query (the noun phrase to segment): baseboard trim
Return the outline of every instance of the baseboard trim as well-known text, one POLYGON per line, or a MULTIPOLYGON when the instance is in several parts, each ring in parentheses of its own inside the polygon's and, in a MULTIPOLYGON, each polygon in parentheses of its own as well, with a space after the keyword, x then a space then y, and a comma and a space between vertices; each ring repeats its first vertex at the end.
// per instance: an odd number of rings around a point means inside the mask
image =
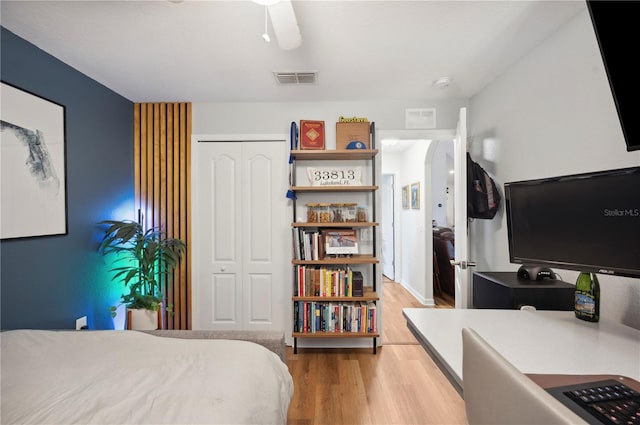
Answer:
POLYGON ((427 298, 418 293, 417 291, 405 282, 400 280, 400 284, 409 292, 415 297, 418 302, 423 305, 429 307, 433 307, 435 306, 435 302, 434 298, 427 298))

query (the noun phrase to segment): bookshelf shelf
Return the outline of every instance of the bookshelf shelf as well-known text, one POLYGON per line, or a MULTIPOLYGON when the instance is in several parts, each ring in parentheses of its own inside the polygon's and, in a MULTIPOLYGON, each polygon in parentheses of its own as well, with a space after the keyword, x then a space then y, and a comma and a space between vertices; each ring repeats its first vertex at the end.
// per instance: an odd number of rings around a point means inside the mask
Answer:
POLYGON ((345 160, 349 161, 358 160, 372 160, 378 153, 378 149, 363 149, 361 150, 292 150, 291 153, 294 159, 303 160, 345 160))
POLYGON ((345 265, 368 264, 379 264, 379 259, 375 257, 367 255, 355 255, 348 257, 326 257, 322 259, 318 260, 301 260, 293 259, 291 264, 298 265, 340 265, 347 264, 345 265))
POLYGON ((293 335, 295 337, 301 337, 328 338, 342 338, 365 337, 369 338, 374 337, 378 337, 380 336, 378 332, 373 333, 359 332, 317 332, 313 333, 305 332, 294 332, 293 335))
POLYGON ((376 167, 375 160, 379 150, 375 148, 375 125, 370 123, 370 149, 342 150, 290 150, 293 160, 290 188, 294 195, 292 204, 293 210, 292 222, 294 254, 291 263, 293 267, 294 292, 291 298, 294 307, 293 328, 294 347, 293 352, 297 354, 298 338, 373 338, 373 354, 376 354, 377 339, 380 335, 377 328, 379 312, 377 306, 379 297, 376 291, 378 276, 376 270, 379 260, 376 256, 376 227, 380 226, 376 219, 376 201, 379 187, 376 183, 376 167), (326 202, 327 197, 349 197, 351 202, 366 200, 361 205, 368 209, 370 222, 301 222, 297 216, 297 202, 326 202), (337 185, 305 186, 296 184, 297 169, 308 171, 306 167, 316 168, 319 162, 324 162, 332 168, 336 162, 358 161, 358 167, 365 163, 370 172, 369 177, 362 181, 362 185, 337 185), (343 251, 341 247, 354 245, 333 245, 336 236, 351 229, 357 232, 368 232, 371 236, 355 238, 357 251, 343 251), (305 286, 312 282, 318 286, 318 278, 306 274, 310 269, 315 273, 329 273, 321 278, 326 290, 305 286), (345 294, 358 293, 355 285, 359 285, 360 291, 364 290, 363 296, 311 296, 303 294, 345 294), (360 252, 352 255, 324 255, 324 252, 360 252), (348 277, 328 277, 333 271, 345 271, 348 277), (364 251, 360 251, 362 241, 366 245, 364 251), (326 279, 338 279, 328 283, 326 279), (327 229, 336 229, 335 233, 327 229))
POLYGON ((290 225, 295 228, 351 228, 374 227, 379 226, 379 222, 341 222, 329 223, 307 222, 297 222, 290 225))
POLYGON ((295 296, 291 298, 295 301, 320 301, 324 302, 327 301, 334 302, 338 302, 345 301, 343 302, 372 301, 378 301, 379 298, 376 292, 365 292, 364 296, 357 297, 353 296, 354 297, 333 296, 329 297, 311 296, 295 296))
POLYGON ((369 192, 378 190, 380 188, 377 186, 292 186, 290 189, 295 192, 369 192))

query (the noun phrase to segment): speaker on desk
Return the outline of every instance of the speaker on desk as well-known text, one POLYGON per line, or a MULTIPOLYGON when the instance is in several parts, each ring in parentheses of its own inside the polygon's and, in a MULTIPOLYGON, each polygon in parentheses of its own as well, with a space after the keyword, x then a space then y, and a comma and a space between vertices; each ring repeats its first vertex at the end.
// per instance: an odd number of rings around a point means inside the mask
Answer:
POLYGON ((353 283, 352 295, 354 296, 358 296, 360 297, 364 295, 363 286, 363 277, 361 272, 357 271, 353 271, 352 273, 353 283))

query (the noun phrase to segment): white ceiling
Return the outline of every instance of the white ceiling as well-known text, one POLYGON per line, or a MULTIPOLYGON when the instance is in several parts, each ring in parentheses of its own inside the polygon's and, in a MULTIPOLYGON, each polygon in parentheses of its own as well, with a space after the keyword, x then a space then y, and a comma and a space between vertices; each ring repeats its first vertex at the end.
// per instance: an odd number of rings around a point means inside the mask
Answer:
POLYGON ((438 99, 471 97, 574 16, 586 8, 584 1, 295 1, 293 5, 302 37, 302 46, 294 50, 281 50, 275 40, 268 44, 263 41, 265 8, 250 1, 61 1, 1 0, 1 25, 134 102, 173 101, 209 102, 253 102, 438 99), (313 85, 278 86, 273 75, 275 71, 318 71, 318 82, 313 85), (448 88, 438 89, 432 86, 433 80, 446 75, 454 80, 448 88))

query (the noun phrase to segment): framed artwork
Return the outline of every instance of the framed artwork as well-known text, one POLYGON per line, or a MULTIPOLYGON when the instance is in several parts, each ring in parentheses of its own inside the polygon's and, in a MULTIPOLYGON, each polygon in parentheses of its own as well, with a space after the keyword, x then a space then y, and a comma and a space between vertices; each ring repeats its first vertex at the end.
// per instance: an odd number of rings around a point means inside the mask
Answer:
POLYGON ((0 180, 1 184, 0 215, 0 238, 5 239, 67 234, 66 185, 65 107, 56 103, 6 83, 2 81, 0 91, 1 106, 0 113, 0 180))
POLYGON ((420 184, 421 183, 418 182, 411 184, 411 208, 414 209, 420 209, 420 184))
POLYGON ((409 207, 409 189, 410 191, 409 185, 405 185, 407 186, 402 187, 402 208, 404 209, 408 209, 409 207))

